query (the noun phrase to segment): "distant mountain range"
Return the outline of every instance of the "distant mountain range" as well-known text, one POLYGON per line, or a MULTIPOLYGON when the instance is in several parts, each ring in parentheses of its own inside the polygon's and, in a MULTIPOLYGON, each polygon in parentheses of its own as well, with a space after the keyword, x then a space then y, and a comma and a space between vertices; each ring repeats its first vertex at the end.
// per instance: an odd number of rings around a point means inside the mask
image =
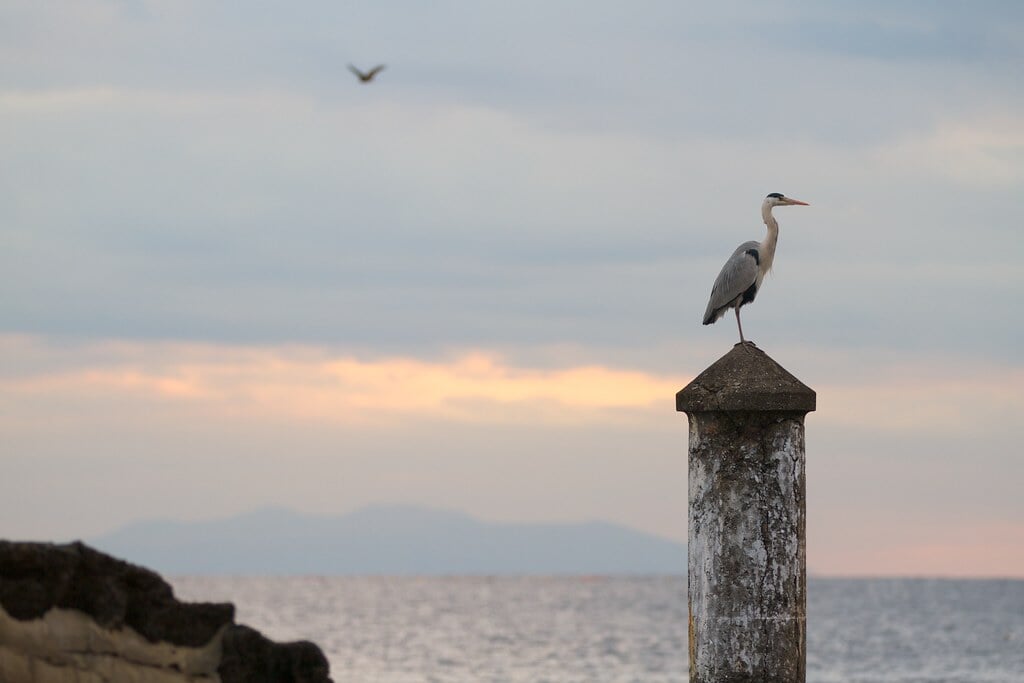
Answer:
POLYGON ((484 522, 463 513, 416 506, 375 505, 340 516, 311 516, 280 508, 267 508, 230 518, 203 522, 157 521, 137 522, 88 542, 101 550, 166 574, 483 575, 502 574, 680 574, 686 571, 686 545, 605 522, 570 524, 517 524, 484 522))

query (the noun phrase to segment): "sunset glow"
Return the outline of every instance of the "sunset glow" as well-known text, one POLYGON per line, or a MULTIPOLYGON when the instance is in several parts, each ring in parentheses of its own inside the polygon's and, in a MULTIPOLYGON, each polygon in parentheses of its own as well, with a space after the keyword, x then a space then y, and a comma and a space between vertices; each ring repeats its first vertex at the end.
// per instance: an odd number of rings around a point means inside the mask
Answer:
MULTIPOLYGON (((162 343, 154 344, 93 344, 83 355, 92 359, 87 366, 29 374, 1 380, 4 394, 16 400, 36 397, 61 398, 61 403, 80 401, 171 403, 209 413, 261 419, 317 420, 341 423, 382 422, 409 416, 457 421, 507 422, 535 421, 556 423, 620 419, 635 413, 664 413, 682 378, 661 378, 628 369, 584 366, 544 369, 512 366, 496 354, 479 351, 456 354, 450 360, 430 361, 408 358, 360 359, 311 348, 255 348, 162 343)), ((34 340, 7 338, 0 345, 28 355, 59 355, 60 351, 34 340)))
POLYGON ((607 521, 684 542, 688 537, 688 418, 675 410, 675 393, 738 344, 736 316, 701 325, 716 276, 738 247, 774 234, 772 266, 742 314, 743 336, 816 393, 816 410, 806 417, 808 562, 817 573, 1024 576, 1024 470, 1018 427, 1024 412, 1024 252, 1020 232, 1024 206, 1024 5, 910 2, 758 4, 585 2, 434 5, 423 3, 212 3, 193 0, 37 2, 1 2, 0 134, 5 168, 0 189, 0 538, 87 539, 141 519, 229 516, 271 505, 330 516, 380 502, 445 507, 490 521, 607 521), (810 203, 798 209, 777 208, 778 232, 766 230, 763 201, 777 192, 810 203), (371 84, 357 80, 347 66, 387 65, 371 84))

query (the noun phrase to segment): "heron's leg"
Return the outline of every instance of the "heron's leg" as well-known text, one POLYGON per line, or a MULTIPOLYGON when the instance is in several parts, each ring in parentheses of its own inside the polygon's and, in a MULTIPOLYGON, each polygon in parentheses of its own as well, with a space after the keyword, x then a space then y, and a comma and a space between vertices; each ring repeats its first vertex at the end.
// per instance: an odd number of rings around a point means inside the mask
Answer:
POLYGON ((737 305, 734 310, 735 310, 736 318, 740 336, 741 342, 742 343, 746 342, 743 336, 742 327, 740 320, 740 306, 737 305))

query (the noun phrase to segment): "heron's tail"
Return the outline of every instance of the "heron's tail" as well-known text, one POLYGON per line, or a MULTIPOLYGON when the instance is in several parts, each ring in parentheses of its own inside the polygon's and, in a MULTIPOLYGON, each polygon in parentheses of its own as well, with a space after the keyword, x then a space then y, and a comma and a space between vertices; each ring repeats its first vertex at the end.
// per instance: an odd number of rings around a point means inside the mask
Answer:
POLYGON ((704 325, 709 325, 715 323, 724 313, 727 307, 722 307, 717 309, 713 309, 710 304, 704 315, 702 323, 704 325))

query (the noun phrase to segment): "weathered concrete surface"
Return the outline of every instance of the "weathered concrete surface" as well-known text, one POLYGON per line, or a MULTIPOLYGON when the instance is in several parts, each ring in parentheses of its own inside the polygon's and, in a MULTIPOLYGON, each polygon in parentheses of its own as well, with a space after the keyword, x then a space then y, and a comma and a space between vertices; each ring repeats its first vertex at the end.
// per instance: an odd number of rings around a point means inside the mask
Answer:
POLYGON ((0 541, 0 683, 86 683, 123 682, 181 683, 232 682, 330 683, 326 658, 313 643, 274 644, 252 629, 234 624, 232 604, 184 603, 175 600, 171 587, 154 572, 120 561, 79 543, 62 545, 0 541))
POLYGON ((677 408, 689 414, 689 541, 688 550, 690 679, 692 683, 802 683, 805 679, 806 587, 804 414, 815 407, 815 394, 749 342, 737 346, 677 394, 677 408))
POLYGON ((701 373, 676 395, 677 410, 689 413, 715 411, 796 411, 802 414, 815 410, 817 394, 750 342, 736 344, 732 350, 701 373))

